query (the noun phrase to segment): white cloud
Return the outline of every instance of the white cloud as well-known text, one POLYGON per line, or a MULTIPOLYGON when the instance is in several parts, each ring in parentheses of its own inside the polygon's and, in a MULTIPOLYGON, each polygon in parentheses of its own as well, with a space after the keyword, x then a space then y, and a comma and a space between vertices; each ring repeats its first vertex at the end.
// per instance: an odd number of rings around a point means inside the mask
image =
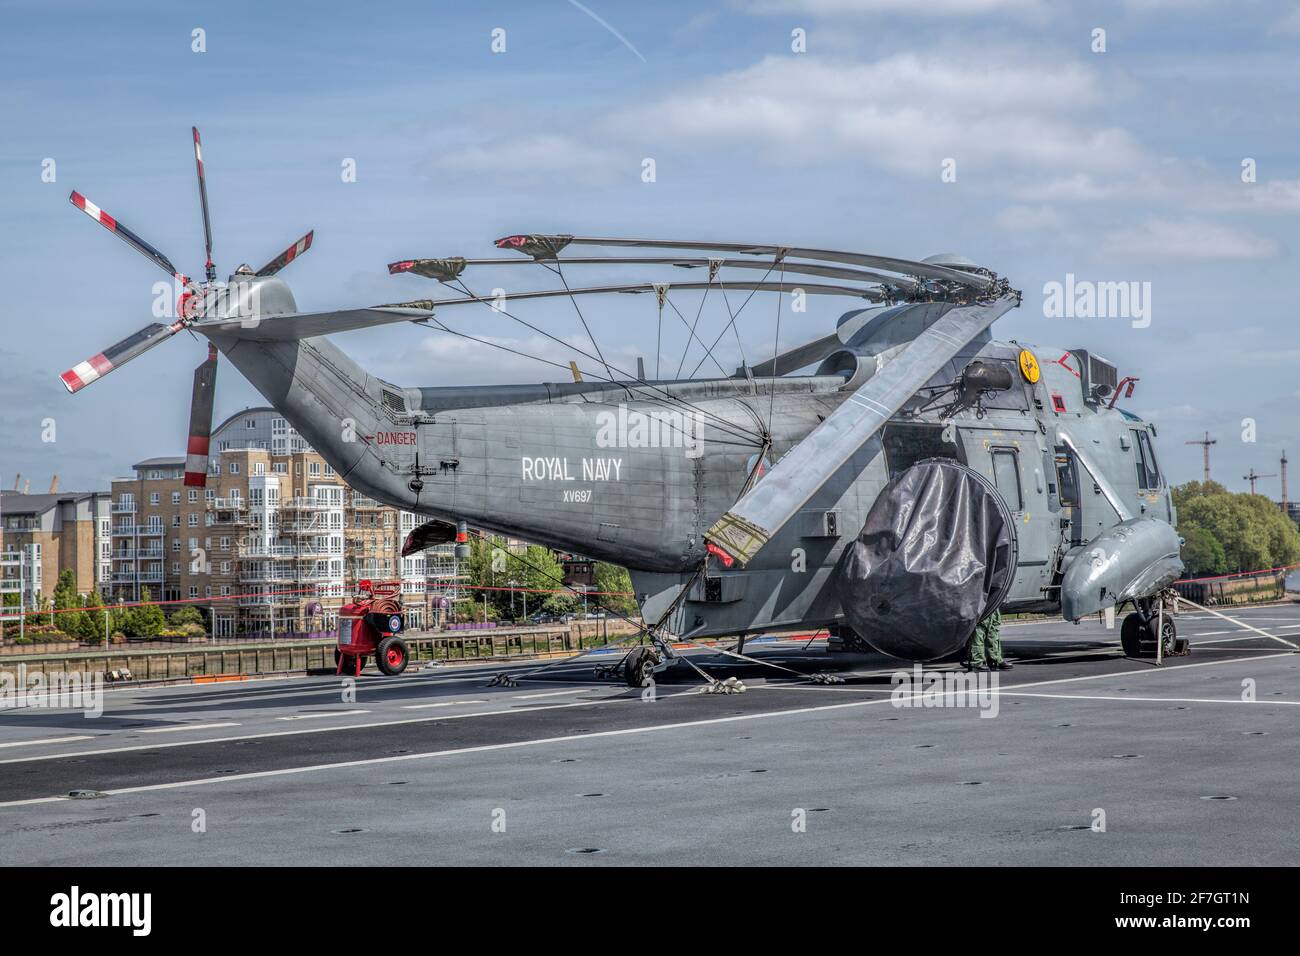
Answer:
POLYGON ((1061 103, 1070 103, 1074 114, 1101 103, 1102 91, 1095 73, 1076 63, 1025 60, 1022 50, 1002 57, 982 48, 976 53, 893 54, 868 64, 828 58, 768 57, 751 67, 705 79, 652 105, 610 117, 604 126, 626 137, 649 128, 695 146, 708 141, 733 146, 743 143, 782 163, 850 159, 916 175, 939 177, 940 161, 950 157, 957 161, 959 182, 963 169, 996 166, 1119 171, 1145 158, 1143 152, 1125 130, 1061 119, 1061 103))
POLYGON ((1102 238, 1102 252, 1110 256, 1127 259, 1177 261, 1238 260, 1272 257, 1279 248, 1275 241, 1217 223, 1193 220, 1174 221, 1154 219, 1133 228, 1112 231, 1102 238))
POLYGON ((735 0, 734 6, 759 14, 780 13, 802 13, 821 17, 866 16, 880 14, 905 14, 923 17, 980 16, 999 13, 1018 14, 1040 13, 1045 9, 1041 0, 929 0, 923 3, 916 0, 735 0))
POLYGON ((1054 207, 1043 205, 1036 206, 1014 205, 1001 210, 994 220, 999 226, 1010 231, 1038 231, 1058 229, 1062 226, 1063 220, 1060 214, 1054 207))
POLYGON ((636 163, 620 159, 615 152, 567 135, 543 133, 520 138, 468 146, 451 152, 436 162, 437 166, 450 170, 493 174, 520 179, 542 178, 553 180, 557 174, 586 182, 604 182, 628 171, 638 172, 636 163))

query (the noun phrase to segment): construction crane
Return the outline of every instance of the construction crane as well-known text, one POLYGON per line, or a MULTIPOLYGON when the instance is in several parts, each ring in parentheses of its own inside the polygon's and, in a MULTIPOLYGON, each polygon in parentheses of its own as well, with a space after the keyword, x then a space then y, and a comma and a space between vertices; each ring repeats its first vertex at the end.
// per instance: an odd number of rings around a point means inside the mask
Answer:
POLYGON ((1256 493, 1256 483, 1258 479, 1275 477, 1278 475, 1272 474, 1258 474, 1252 467, 1247 475, 1243 476, 1243 479, 1249 482, 1250 488, 1250 492, 1252 495, 1256 493))
POLYGON ((1217 440, 1211 439, 1206 431, 1204 439, 1184 442, 1187 444, 1202 445, 1203 449, 1203 468, 1204 480, 1207 484, 1210 480, 1210 446, 1217 444, 1217 440))
POLYGON ((1288 460, 1284 449, 1280 460, 1281 470, 1281 507, 1284 513, 1289 514, 1289 508, 1287 478, 1287 472, 1288 460))

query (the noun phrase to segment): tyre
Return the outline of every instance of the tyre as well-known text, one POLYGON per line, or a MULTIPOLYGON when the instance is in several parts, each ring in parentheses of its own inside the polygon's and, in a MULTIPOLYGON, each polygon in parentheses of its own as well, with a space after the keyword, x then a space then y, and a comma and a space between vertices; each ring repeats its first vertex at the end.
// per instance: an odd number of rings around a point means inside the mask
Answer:
POLYGON ((640 688, 647 686, 652 676, 655 663, 655 656, 652 648, 640 646, 633 649, 628 655, 624 663, 624 676, 627 687, 640 688))
POLYGON ((1177 638, 1176 627, 1173 619, 1169 616, 1164 616, 1161 632, 1163 646, 1162 655, 1167 656, 1173 654, 1176 648, 1177 638))
POLYGON ((1144 656, 1142 644, 1150 639, 1147 628, 1139 614, 1135 612, 1124 617, 1121 627, 1121 644, 1126 656, 1136 658, 1144 656))
POLYGON ((380 671, 387 676, 395 676, 402 673, 406 668, 409 661, 409 648, 403 640, 393 635, 380 641, 376 651, 376 663, 380 671))

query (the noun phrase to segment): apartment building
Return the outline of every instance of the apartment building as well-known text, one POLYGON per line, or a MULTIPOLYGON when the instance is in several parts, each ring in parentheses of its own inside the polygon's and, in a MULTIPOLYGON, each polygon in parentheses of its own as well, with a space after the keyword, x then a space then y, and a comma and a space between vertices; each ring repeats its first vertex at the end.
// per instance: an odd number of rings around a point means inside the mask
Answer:
POLYGON ((44 494, 26 494, 15 491, 0 491, 0 593, 22 593, 22 606, 32 607, 41 595, 51 600, 60 572, 70 570, 75 574, 79 594, 107 593, 111 572, 110 504, 108 492, 56 492, 44 494))
POLYGON ((336 627, 338 610, 364 578, 401 581, 409 628, 427 627, 457 594, 458 570, 451 545, 404 559, 399 554, 405 535, 422 520, 416 515, 388 507, 352 490, 273 408, 249 408, 222 422, 213 432, 207 488, 183 487, 184 458, 151 458, 134 465, 134 476, 113 481, 113 594, 124 600, 138 600, 145 588, 161 599, 191 601, 210 610, 212 630, 218 636, 287 634, 326 631, 336 627))

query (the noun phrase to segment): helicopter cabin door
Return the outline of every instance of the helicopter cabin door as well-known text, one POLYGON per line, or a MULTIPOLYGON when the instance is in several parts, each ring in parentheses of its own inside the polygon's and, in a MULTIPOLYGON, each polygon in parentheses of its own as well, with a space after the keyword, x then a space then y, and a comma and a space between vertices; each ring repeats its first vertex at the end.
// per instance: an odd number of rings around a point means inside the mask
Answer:
POLYGON ((968 464, 992 482, 1003 497, 1016 523, 1018 546, 1018 570, 1007 600, 1011 602, 1045 601, 1062 551, 1062 532, 1055 504, 1056 477, 1045 470, 1050 459, 1040 434, 1035 430, 989 429, 963 429, 963 443, 968 464))

